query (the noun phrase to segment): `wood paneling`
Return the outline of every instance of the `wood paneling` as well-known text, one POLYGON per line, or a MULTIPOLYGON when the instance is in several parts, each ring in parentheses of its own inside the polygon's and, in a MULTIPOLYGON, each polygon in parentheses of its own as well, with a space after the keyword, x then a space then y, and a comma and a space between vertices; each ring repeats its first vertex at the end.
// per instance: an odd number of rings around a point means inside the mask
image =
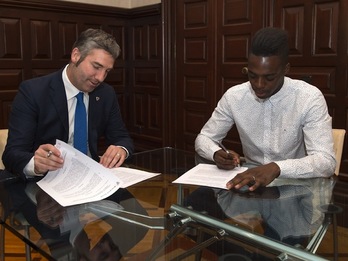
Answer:
POLYGON ((129 51, 130 57, 129 76, 130 86, 129 90, 130 94, 130 110, 131 120, 129 123, 131 134, 137 146, 137 150, 143 150, 157 148, 164 146, 163 134, 165 130, 163 122, 165 121, 163 111, 164 104, 163 99, 162 68, 162 38, 161 17, 159 13, 151 16, 136 18, 132 19, 129 29, 130 33, 129 42, 129 51))
POLYGON ((214 82, 214 58, 213 51, 215 50, 214 33, 211 29, 214 25, 214 16, 215 6, 214 1, 188 1, 178 0, 175 7, 177 12, 176 17, 177 17, 175 26, 176 30, 176 80, 175 93, 177 103, 176 124, 177 135, 175 141, 175 146, 188 150, 193 150, 193 141, 204 122, 208 112, 206 108, 211 106, 214 99, 214 91, 211 84, 214 82))

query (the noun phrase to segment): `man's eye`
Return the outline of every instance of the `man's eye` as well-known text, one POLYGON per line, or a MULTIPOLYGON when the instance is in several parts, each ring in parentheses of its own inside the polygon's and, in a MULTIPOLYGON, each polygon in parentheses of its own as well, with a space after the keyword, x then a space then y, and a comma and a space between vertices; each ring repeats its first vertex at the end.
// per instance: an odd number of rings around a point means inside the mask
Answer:
POLYGON ((266 76, 266 80, 268 81, 272 81, 276 78, 273 76, 266 76))
POLYGON ((253 79, 257 76, 255 74, 248 73, 248 77, 253 79))

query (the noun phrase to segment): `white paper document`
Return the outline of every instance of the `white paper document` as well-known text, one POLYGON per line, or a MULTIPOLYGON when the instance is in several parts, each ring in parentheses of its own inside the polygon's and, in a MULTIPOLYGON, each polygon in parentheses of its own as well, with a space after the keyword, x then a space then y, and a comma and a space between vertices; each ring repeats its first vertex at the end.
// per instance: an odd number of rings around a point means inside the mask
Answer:
POLYGON ((239 173, 246 171, 248 169, 245 167, 237 167, 232 170, 225 170, 219 169, 216 165, 208 164, 199 164, 185 173, 172 183, 186 184, 204 186, 212 187, 217 188, 226 189, 226 183, 236 176, 239 173))
POLYGON ((159 174, 154 174, 150 173, 147 175, 142 171, 134 169, 123 170, 127 168, 117 169, 119 168, 112 169, 106 168, 86 155, 62 141, 58 140, 57 141, 55 146, 61 151, 62 156, 64 159, 64 166, 60 169, 53 171, 49 171, 46 176, 37 183, 39 187, 58 202, 62 207, 86 203, 101 200, 113 194, 121 187, 125 187, 139 182, 159 174))
POLYGON ((153 173, 136 169, 129 168, 123 167, 117 167, 119 168, 115 168, 111 169, 111 172, 118 177, 122 181, 121 188, 125 188, 140 182, 151 178, 156 176, 160 174, 161 173, 153 173))

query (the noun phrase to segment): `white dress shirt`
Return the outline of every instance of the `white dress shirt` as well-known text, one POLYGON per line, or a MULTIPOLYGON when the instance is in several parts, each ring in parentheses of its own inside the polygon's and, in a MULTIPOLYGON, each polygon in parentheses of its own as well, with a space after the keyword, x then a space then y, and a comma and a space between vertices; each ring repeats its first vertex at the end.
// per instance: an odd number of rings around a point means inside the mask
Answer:
POLYGON ((213 160, 214 153, 221 149, 218 144, 224 139, 231 128, 235 124, 239 133, 245 158, 248 163, 255 165, 263 165, 274 161, 280 168, 281 172, 279 177, 288 178, 303 178, 329 176, 334 173, 336 162, 333 148, 332 121, 328 111, 326 102, 320 90, 306 82, 285 77, 283 86, 277 93, 266 99, 260 99, 255 95, 249 82, 234 86, 227 90, 218 103, 211 117, 203 127, 195 142, 196 153, 209 160, 213 160))

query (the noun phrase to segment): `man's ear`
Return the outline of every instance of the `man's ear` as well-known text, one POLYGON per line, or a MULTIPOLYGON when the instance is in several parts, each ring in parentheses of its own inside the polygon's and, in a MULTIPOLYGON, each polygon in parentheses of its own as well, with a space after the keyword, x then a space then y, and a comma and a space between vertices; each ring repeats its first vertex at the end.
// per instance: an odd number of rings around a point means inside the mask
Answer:
POLYGON ((75 47, 72 51, 71 54, 71 62, 75 64, 78 62, 81 56, 79 49, 75 47))
POLYGON ((288 74, 290 70, 290 66, 291 68, 290 63, 287 63, 285 67, 285 73, 283 74, 288 74))

